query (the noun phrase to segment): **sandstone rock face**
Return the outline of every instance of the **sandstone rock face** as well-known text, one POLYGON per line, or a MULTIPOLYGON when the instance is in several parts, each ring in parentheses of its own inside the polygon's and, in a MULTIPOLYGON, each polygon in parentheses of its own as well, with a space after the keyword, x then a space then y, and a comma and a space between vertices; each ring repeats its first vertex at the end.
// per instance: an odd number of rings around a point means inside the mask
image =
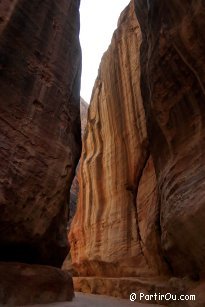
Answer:
POLYGON ((16 263, 0 263, 0 301, 3 305, 10 306, 22 306, 32 304, 47 304, 53 302, 63 302, 72 300, 74 295, 72 278, 66 273, 56 268, 47 266, 35 265, 31 265, 16 263))
POLYGON ((0 4, 0 213, 0 260, 7 261, 17 261, 31 263, 49 264, 60 266, 68 250, 66 229, 67 221, 68 194, 80 153, 81 148, 79 91, 80 87, 81 55, 79 43, 79 0, 46 0, 42 2, 21 0, 11 1, 3 0, 0 4))
POLYGON ((122 14, 119 20, 118 28, 114 34, 110 47, 104 56, 101 63, 98 77, 95 84, 88 114, 88 122, 83 141, 83 150, 81 158, 81 166, 79 175, 80 189, 77 211, 72 224, 70 233, 71 253, 74 266, 81 276, 110 276, 114 277, 131 276, 152 276, 168 273, 160 249, 159 217, 156 184, 156 175, 152 158, 149 151, 145 117, 140 88, 140 54, 141 34, 134 10, 133 1, 122 14))
MULTIPOLYGON (((69 216, 68 219, 67 231, 69 234, 71 223, 72 221, 76 211, 78 195, 79 191, 79 178, 78 180, 80 161, 76 169, 76 175, 73 181, 70 191, 69 216)), ((80 106, 81 124, 81 134, 83 138, 83 136, 86 128, 87 120, 87 114, 89 105, 85 102, 85 101, 81 96, 80 102, 80 106)), ((74 275, 78 275, 72 265, 71 258, 70 254, 68 254, 62 266, 62 268, 68 271, 74 276, 74 275)))
POLYGON ((195 278, 204 275, 205 261, 205 230, 204 226, 205 214, 205 166, 204 162, 205 154, 205 42, 204 30, 205 22, 205 2, 200 0, 184 1, 163 1, 159 0, 147 1, 135 0, 136 12, 143 35, 143 41, 141 49, 141 85, 144 107, 145 105, 150 148, 153 159, 159 193, 160 227, 162 248, 172 271, 175 275, 183 276, 188 274, 195 278))
MULTIPOLYGON (((205 18, 205 2, 197 0, 185 1, 135 0, 135 9, 139 22, 135 19, 133 1, 121 15, 117 30, 114 34, 110 47, 103 57, 94 89, 88 114, 88 122, 83 141, 83 150, 81 158, 80 181, 80 191, 77 212, 74 218, 69 236, 73 263, 80 276, 75 282, 76 288, 84 291, 117 295, 122 295, 126 288, 139 290, 137 285, 132 287, 132 280, 135 284, 139 276, 142 283, 146 279, 154 278, 154 286, 159 278, 167 280, 171 277, 170 282, 174 284, 175 277, 186 277, 177 281, 177 288, 183 289, 182 294, 191 293, 191 289, 202 296, 199 301, 203 301, 205 257, 204 205, 205 199, 204 191, 205 175, 204 159, 205 155, 205 107, 205 38, 204 34, 205 18), (196 279, 200 280, 193 285, 196 279)), ((152 285, 147 292, 153 292, 152 285)))

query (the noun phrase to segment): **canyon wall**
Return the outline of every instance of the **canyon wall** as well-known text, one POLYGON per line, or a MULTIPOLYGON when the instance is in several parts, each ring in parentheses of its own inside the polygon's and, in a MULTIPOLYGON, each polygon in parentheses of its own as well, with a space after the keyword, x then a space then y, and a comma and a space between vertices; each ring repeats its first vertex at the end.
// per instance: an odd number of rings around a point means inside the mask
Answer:
POLYGON ((163 1, 159 0, 147 1, 135 0, 136 13, 141 27, 143 39, 141 50, 141 87, 146 116, 150 148, 153 158, 159 194, 161 245, 165 256, 169 264, 173 274, 183 276, 188 274, 196 279, 204 274, 205 262, 205 230, 204 226, 205 212, 205 164, 205 72, 205 37, 204 33, 205 19, 205 2, 200 0, 184 1, 163 1))
POLYGON ((11 1, 3 0, 0 4, 0 213, 0 261, 17 261, 29 263, 48 264, 60 267, 68 251, 67 235, 66 231, 69 199, 68 195, 80 154, 81 148, 80 115, 80 96, 81 52, 79 42, 79 7, 80 1, 72 0, 61 0, 29 1, 23 0, 11 1))
POLYGON ((95 84, 88 113, 88 122, 83 141, 83 150, 81 158, 81 166, 79 174, 80 190, 77 210, 70 233, 71 253, 74 266, 82 276, 139 276, 146 276, 166 274, 167 270, 160 249, 160 243, 158 202, 156 184, 156 176, 152 158, 149 151, 145 116, 140 87, 140 55, 141 33, 134 11, 133 1, 125 10, 120 17, 118 27, 114 34, 110 47, 103 57, 100 67, 98 77, 95 84))
MULTIPOLYGON (((167 1, 155 0, 151 1, 133 0, 122 14, 108 50, 103 56, 94 88, 88 114, 88 124, 83 140, 83 148, 79 178, 80 190, 77 211, 73 221, 69 235, 73 265, 79 275, 75 282, 76 288, 86 292, 107 293, 114 295, 126 296, 134 290, 145 289, 145 278, 151 281, 153 286, 147 289, 148 293, 157 292, 155 286, 159 277, 173 283, 172 277, 186 277, 190 281, 203 279, 205 255, 204 206, 204 194, 205 172, 204 168, 205 146, 204 142, 205 88, 205 39, 204 35, 205 5, 203 1, 197 0, 179 2, 175 0, 167 1), (137 286, 128 277, 141 278, 141 284, 137 286)), ((177 289, 186 289, 177 284, 177 289)))

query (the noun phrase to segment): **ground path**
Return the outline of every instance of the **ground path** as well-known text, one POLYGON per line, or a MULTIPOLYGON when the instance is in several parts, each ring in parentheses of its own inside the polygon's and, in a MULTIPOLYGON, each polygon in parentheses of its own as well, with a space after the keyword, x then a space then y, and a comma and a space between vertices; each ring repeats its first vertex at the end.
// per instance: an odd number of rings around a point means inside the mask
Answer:
POLYGON ((77 292, 76 291, 75 296, 75 297, 72 302, 59 303, 55 303, 46 305, 34 305, 32 306, 44 307, 48 306, 55 307, 155 307, 159 306, 162 307, 162 305, 144 304, 142 304, 123 299, 115 298, 107 296, 99 295, 85 294, 77 292))

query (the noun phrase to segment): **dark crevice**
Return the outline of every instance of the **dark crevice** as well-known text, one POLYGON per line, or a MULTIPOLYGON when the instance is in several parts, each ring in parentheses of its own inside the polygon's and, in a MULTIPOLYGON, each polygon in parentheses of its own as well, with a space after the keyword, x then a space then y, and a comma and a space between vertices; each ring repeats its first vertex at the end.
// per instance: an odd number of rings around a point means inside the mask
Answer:
POLYGON ((158 241, 159 247, 158 249, 161 257, 164 262, 165 263, 170 274, 173 276, 173 269, 171 265, 171 264, 166 256, 163 251, 161 241, 162 232, 161 225, 161 213, 160 215, 161 209, 161 200, 159 196, 162 193, 158 193, 158 197, 157 201, 158 207, 158 211, 156 224, 157 230, 159 236, 159 240, 158 241))
POLYGON ((140 230, 139 223, 139 214, 138 209, 137 198, 140 181, 147 163, 150 156, 150 153, 148 149, 146 148, 143 153, 142 156, 142 160, 140 164, 139 162, 140 167, 138 171, 137 177, 136 180, 136 184, 134 192, 134 199, 135 217, 136 221, 137 233, 139 240, 140 249, 142 254, 143 255, 148 266, 149 268, 149 264, 147 259, 144 253, 143 248, 144 243, 143 242, 140 230))

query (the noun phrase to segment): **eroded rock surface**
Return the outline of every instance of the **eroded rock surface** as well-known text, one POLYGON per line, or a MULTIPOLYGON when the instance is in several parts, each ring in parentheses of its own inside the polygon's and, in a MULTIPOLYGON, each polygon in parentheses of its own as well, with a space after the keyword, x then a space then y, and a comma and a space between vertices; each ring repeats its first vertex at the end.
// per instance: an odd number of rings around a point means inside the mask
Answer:
POLYGON ((81 55, 79 43, 79 0, 61 0, 29 1, 23 0, 11 1, 3 0, 0 4, 0 213, 0 260, 7 261, 20 261, 30 263, 50 264, 60 266, 68 251, 66 228, 67 224, 68 198, 69 191, 81 150, 80 119, 80 100, 79 91, 80 87, 81 55))
POLYGON ((83 141, 83 150, 81 158, 81 167, 79 175, 80 189, 77 212, 74 218, 70 234, 71 253, 74 266, 82 276, 128 276, 166 274, 166 267, 160 253, 158 225, 158 212, 156 182, 156 176, 148 146, 145 116, 140 89, 140 56, 139 52, 141 41, 141 34, 134 10, 134 3, 132 2, 121 15, 117 31, 115 32, 110 46, 102 60, 92 96, 91 103, 88 113, 88 122, 83 141), (146 187, 146 182, 150 183, 146 187))
POLYGON ((180 280, 184 294, 195 288, 197 293, 202 293, 201 281, 204 277, 205 251, 204 210, 205 194, 204 196, 205 170, 204 162, 205 152, 204 136, 205 108, 205 38, 204 34, 205 12, 205 2, 197 0, 179 2, 174 0, 168 1, 155 0, 151 1, 135 0, 135 9, 138 21, 135 17, 133 3, 123 12, 119 20, 118 28, 113 37, 110 47, 103 57, 94 89, 88 114, 88 125, 83 141, 82 165, 80 171, 80 191, 77 211, 70 231, 71 252, 74 267, 78 270, 80 277, 77 281, 79 289, 87 288, 90 292, 95 291, 95 277, 99 280, 99 288, 108 293, 114 288, 110 278, 123 277, 123 287, 131 287, 131 283, 125 283, 125 277, 156 278, 162 276, 168 279, 172 276, 185 277, 180 280), (198 280, 194 287, 191 282, 198 280))
MULTIPOLYGON (((69 234, 71 223, 72 221, 76 211, 79 191, 79 172, 80 160, 76 169, 76 174, 71 186, 70 193, 69 212, 68 222, 67 227, 67 231, 69 234)), ((85 100, 81 97, 80 101, 80 105, 81 125, 81 134, 83 138, 87 123, 87 114, 89 105, 85 102, 85 100)), ((78 275, 73 266, 72 265, 70 252, 63 263, 62 268, 69 271, 72 275, 78 275)))
POLYGON ((137 16, 143 33, 143 41, 141 49, 141 64, 142 80, 141 85, 143 101, 146 111, 146 117, 150 147, 156 173, 158 190, 160 217, 161 243, 163 250, 173 274, 183 276, 188 274, 196 279, 204 275, 205 261, 205 230, 204 226, 205 214, 205 167, 204 163, 205 153, 205 42, 204 30, 205 22, 205 2, 197 0, 187 1, 162 1, 158 0, 150 1, 135 0, 137 16))

